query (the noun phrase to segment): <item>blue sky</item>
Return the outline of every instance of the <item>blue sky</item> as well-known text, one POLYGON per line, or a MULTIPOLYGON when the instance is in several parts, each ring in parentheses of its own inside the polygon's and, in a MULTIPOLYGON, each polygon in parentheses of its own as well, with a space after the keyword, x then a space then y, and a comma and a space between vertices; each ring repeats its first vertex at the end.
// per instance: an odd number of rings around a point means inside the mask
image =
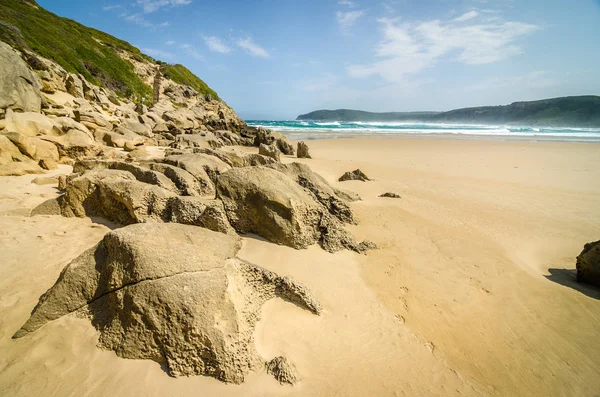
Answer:
POLYGON ((254 0, 96 0, 78 1, 38 0, 39 4, 51 11, 126 40, 154 58, 173 63, 182 63, 204 80, 245 119, 293 119, 299 114, 322 108, 347 108, 380 111, 446 110, 467 106, 507 104, 511 102, 567 95, 600 94, 600 0, 254 0))

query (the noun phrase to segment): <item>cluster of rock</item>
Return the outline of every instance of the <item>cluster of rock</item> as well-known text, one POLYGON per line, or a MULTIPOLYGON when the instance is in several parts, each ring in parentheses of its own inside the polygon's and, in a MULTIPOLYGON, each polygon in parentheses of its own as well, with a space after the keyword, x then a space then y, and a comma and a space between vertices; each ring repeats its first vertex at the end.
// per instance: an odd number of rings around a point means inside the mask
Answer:
MULTIPOLYGON (((162 99, 150 107, 117 96, 113 91, 90 84, 83 76, 69 73, 52 61, 36 56, 36 71, 31 70, 20 54, 5 43, 0 42, 0 148, 0 175, 19 175, 53 169, 60 163, 70 164, 85 157, 110 159, 123 157, 123 151, 131 151, 144 146, 164 146, 178 149, 215 148, 232 145, 255 146, 267 145, 272 157, 276 159, 279 152, 289 155, 294 155, 294 149, 284 136, 273 131, 247 126, 225 102, 201 95, 192 88, 164 78, 161 84, 162 99)), ((150 80, 156 71, 156 65, 141 62, 128 58, 143 79, 150 80)))
POLYGON ((81 255, 65 267, 54 286, 41 297, 30 318, 12 338, 20 338, 49 322, 76 311, 86 312, 100 333, 100 346, 114 351, 122 358, 149 359, 164 364, 171 376, 208 375, 226 382, 241 383, 249 372, 265 366, 281 383, 294 383, 297 379, 294 368, 285 358, 279 357, 268 362, 259 356, 254 346, 253 335, 262 305, 268 300, 277 296, 317 315, 322 311, 320 304, 302 284, 236 258, 240 245, 239 237, 213 232, 206 229, 176 224, 149 223, 133 225, 108 233, 101 242, 81 255))
POLYGON ((357 169, 353 171, 349 171, 343 174, 338 180, 341 181, 348 181, 352 180, 365 181, 370 181, 370 179, 364 172, 359 169, 357 169))
POLYGON ((334 188, 306 165, 298 163, 282 164, 267 156, 244 152, 233 148, 209 149, 196 148, 192 149, 168 149, 164 158, 155 158, 138 162, 96 159, 79 160, 75 163, 72 174, 59 181, 59 186, 65 193, 58 198, 50 200, 34 210, 33 214, 59 213, 68 217, 98 216, 123 225, 151 222, 172 222, 198 226, 223 233, 255 234, 275 243, 301 249, 317 243, 330 252, 346 249, 362 252, 373 247, 370 243, 356 241, 342 225, 357 223, 347 202, 357 200, 358 196, 334 188))

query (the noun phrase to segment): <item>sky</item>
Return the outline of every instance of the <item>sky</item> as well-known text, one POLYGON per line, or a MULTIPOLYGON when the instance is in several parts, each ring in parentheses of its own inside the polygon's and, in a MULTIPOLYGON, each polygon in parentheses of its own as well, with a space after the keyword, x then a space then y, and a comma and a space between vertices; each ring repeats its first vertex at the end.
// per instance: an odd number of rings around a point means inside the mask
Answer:
POLYGON ((38 0, 39 4, 52 12, 106 32, 129 42, 154 58, 167 62, 183 64, 208 84, 245 119, 289 120, 313 110, 346 108, 373 111, 395 111, 444 110, 472 106, 507 104, 516 101, 541 99, 560 96, 600 94, 600 0, 255 0, 88 0, 84 1, 38 0))

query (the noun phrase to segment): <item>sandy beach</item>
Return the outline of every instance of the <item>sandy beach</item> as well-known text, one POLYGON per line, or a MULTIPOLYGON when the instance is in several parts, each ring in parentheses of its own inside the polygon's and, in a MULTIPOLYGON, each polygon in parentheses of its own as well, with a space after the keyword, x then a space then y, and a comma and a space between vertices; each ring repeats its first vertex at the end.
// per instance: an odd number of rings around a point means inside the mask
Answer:
MULTIPOLYGON (((59 192, 52 186, 31 184, 36 175, 0 179, 0 396, 54 395, 59 396, 367 396, 596 396, 600 387, 600 290, 574 282, 575 259, 586 242, 598 240, 600 233, 600 144, 427 139, 334 139, 308 142, 314 159, 282 158, 282 162, 302 161, 334 186, 359 193, 363 200, 350 204, 360 223, 348 228, 357 238, 373 240, 380 248, 363 255, 346 251, 330 254, 316 246, 299 251, 246 235, 239 257, 302 282, 325 307, 322 316, 314 316, 277 298, 264 305, 254 337, 259 355, 269 358, 283 353, 296 364, 301 380, 296 386, 282 386, 262 370, 252 374, 244 384, 232 386, 204 376, 172 378, 154 361, 123 359, 97 348, 98 334, 88 320, 71 314, 57 320, 22 339, 10 339, 26 320, 42 293, 52 286, 64 266, 103 237, 112 225, 95 219, 48 216, 27 217, 31 208, 59 192), (340 174, 359 168, 374 180, 338 182, 340 174), (379 198, 385 192, 398 193, 401 199, 379 198)), ((53 173, 69 173, 69 167, 62 166, 53 173)))

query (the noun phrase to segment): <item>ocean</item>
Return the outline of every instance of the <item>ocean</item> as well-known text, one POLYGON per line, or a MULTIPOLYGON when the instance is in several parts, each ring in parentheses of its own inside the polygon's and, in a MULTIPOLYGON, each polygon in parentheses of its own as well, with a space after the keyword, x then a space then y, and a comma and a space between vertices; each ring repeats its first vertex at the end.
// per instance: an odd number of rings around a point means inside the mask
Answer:
POLYGON ((252 120, 247 120, 248 125, 255 126, 261 126, 284 133, 289 139, 302 140, 342 138, 404 136, 448 136, 468 138, 487 138, 509 140, 513 139, 594 142, 600 143, 600 128, 577 128, 555 127, 489 125, 455 124, 407 122, 328 122, 294 121, 252 120))

